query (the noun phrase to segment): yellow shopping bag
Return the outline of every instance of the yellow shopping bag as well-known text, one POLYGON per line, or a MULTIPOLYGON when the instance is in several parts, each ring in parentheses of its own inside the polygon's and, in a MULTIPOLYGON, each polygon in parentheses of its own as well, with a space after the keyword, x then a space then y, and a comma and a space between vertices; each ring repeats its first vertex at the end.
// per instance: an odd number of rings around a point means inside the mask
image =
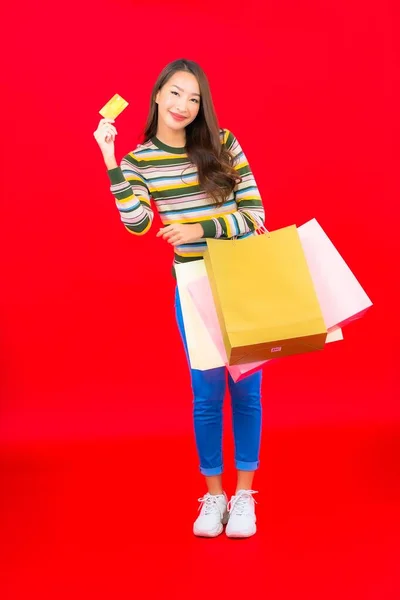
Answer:
POLYGON ((264 360, 323 349, 326 341, 327 331, 296 226, 291 226, 263 235, 253 236, 238 240, 225 240, 207 239, 207 250, 204 257, 207 271, 230 365, 264 360))

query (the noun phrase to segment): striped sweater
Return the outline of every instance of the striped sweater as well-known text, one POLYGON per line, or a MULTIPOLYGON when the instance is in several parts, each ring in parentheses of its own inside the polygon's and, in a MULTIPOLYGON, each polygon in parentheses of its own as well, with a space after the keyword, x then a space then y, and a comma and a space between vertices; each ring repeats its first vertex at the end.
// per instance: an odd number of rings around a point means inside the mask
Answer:
POLYGON ((212 199, 200 189, 196 167, 189 160, 184 147, 178 148, 167 146, 155 137, 141 145, 124 157, 119 167, 108 170, 112 192, 123 224, 132 234, 143 235, 149 231, 154 215, 151 203, 152 198, 164 226, 176 223, 201 223, 204 231, 204 238, 195 243, 188 243, 175 247, 174 264, 202 258, 207 247, 205 238, 209 237, 226 239, 251 235, 264 224, 264 211, 257 185, 245 155, 234 135, 229 130, 221 130, 221 141, 234 156, 234 166, 242 178, 222 206, 216 206, 212 199))

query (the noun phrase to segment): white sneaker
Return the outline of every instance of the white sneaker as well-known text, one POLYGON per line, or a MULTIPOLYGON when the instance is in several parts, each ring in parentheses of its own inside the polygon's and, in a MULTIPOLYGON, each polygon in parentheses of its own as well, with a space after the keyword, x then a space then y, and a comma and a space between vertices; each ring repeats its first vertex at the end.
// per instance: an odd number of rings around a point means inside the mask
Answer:
POLYGON ((193 526, 193 531, 194 535, 204 537, 215 537, 221 534, 223 530, 223 525, 226 524, 228 518, 227 505, 227 497, 225 493, 218 495, 212 495, 209 493, 199 499, 200 505, 199 509, 200 513, 193 526))
POLYGON ((229 518, 226 530, 226 536, 233 538, 244 538, 252 536, 256 533, 256 528, 255 501, 252 495, 258 492, 251 490, 239 490, 231 499, 228 504, 229 518))

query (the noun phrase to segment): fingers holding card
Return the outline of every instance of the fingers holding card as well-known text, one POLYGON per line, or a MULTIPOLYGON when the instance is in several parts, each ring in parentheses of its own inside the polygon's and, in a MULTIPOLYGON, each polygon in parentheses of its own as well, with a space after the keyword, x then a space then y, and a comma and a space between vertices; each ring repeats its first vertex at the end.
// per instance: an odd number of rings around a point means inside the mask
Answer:
POLYGON ((117 134, 117 130, 113 124, 115 122, 115 118, 130 104, 118 94, 115 94, 103 107, 99 112, 102 117, 94 134, 94 136, 103 154, 103 157, 107 159, 115 157, 115 147, 114 142, 117 134))

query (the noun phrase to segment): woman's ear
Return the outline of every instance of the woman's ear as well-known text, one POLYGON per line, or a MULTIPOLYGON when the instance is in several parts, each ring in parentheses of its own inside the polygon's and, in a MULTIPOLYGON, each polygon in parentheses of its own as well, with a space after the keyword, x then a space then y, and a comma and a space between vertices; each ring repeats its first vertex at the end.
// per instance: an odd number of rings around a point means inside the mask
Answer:
POLYGON ((158 91, 155 98, 155 101, 158 105, 159 101, 160 91, 158 91))

